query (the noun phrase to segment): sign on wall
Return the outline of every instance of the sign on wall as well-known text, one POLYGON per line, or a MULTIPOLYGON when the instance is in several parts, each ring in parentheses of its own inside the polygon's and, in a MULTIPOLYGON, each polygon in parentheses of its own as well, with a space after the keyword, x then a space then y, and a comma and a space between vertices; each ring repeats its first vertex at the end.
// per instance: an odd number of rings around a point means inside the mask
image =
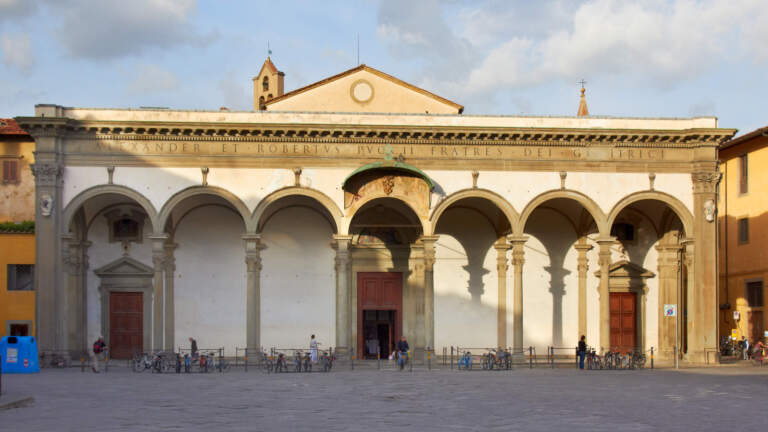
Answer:
POLYGON ((677 314, 677 305, 675 304, 665 304, 664 307, 664 316, 667 317, 675 317, 677 314))

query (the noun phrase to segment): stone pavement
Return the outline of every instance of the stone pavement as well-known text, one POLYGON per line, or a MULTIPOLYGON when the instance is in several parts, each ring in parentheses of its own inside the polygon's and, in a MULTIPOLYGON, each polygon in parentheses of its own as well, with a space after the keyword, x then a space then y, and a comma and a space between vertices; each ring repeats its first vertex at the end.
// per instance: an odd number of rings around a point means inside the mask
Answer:
POLYGON ((106 374, 82 373, 78 370, 45 370, 35 375, 4 375, 4 392, 34 396, 34 405, 0 412, 0 431, 64 431, 87 430, 110 431, 178 430, 191 431, 389 431, 507 431, 511 430, 626 431, 756 430, 765 428, 764 407, 768 397, 768 368, 724 368, 672 370, 602 371, 580 371, 572 369, 548 369, 462 372, 445 370, 403 372, 367 370, 304 374, 265 374, 256 371, 182 375, 134 373, 124 367, 113 368, 106 374))

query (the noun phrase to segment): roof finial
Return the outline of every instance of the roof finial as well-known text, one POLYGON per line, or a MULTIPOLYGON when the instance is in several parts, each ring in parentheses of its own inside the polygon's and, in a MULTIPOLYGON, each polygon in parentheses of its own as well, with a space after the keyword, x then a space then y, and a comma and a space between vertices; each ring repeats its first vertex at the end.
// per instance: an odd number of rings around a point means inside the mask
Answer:
POLYGON ((583 78, 577 83, 581 84, 581 93, 579 106, 577 112, 577 116, 588 116, 589 114, 585 97, 585 90, 584 86, 586 82, 583 78))
POLYGON ((269 41, 267 41, 268 54, 268 58, 270 55, 271 57, 272 51, 270 47, 269 41))

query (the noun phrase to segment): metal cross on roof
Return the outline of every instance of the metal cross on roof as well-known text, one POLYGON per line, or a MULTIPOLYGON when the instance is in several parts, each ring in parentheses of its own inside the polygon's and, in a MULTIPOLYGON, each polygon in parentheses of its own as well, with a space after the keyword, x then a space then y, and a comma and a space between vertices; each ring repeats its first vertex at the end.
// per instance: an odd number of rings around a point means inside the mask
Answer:
POLYGON ((583 79, 581 79, 581 80, 576 83, 582 84, 581 85, 581 87, 584 88, 584 86, 587 82, 583 79))

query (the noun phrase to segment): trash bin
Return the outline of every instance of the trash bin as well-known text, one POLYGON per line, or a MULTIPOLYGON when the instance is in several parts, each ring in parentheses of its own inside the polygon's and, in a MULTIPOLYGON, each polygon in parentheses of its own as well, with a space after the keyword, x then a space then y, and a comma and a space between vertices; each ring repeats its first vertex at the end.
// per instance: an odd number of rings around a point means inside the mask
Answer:
POLYGON ((0 365, 3 373, 39 373, 38 351, 35 337, 27 336, 5 336, 0 341, 0 354, 2 358, 0 365))

